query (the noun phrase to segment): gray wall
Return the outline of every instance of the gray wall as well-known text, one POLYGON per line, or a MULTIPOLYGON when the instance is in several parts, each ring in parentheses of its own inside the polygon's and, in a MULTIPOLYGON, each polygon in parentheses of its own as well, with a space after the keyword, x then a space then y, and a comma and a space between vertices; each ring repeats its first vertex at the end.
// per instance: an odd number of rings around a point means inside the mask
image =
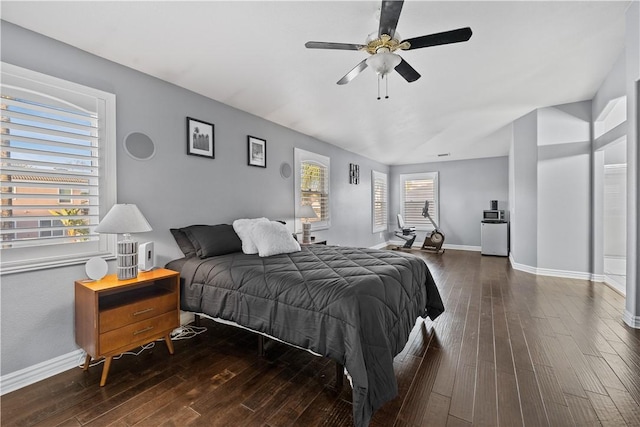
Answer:
POLYGON ((591 272, 591 101, 586 101, 538 109, 537 138, 538 149, 537 190, 538 203, 537 232, 537 268, 584 273, 591 272))
POLYGON ((587 101, 539 109, 514 121, 514 137, 512 149, 513 175, 510 182, 512 199, 512 256, 515 263, 534 268, 588 274, 591 270, 591 101, 587 101))
POLYGON ((513 125, 513 141, 511 154, 513 165, 513 180, 508 183, 511 187, 510 192, 513 196, 510 215, 511 221, 511 255, 514 262, 532 267, 537 267, 537 214, 538 210, 537 187, 537 112, 534 111, 516 120, 513 125))
POLYGON ((599 88, 592 101, 592 115, 594 119, 597 119, 600 114, 611 100, 621 97, 626 95, 626 86, 625 82, 626 70, 626 53, 623 51, 599 88))
MULTIPOLYGON (((391 166, 389 181, 391 192, 389 215, 391 229, 397 229, 396 216, 400 211, 400 175, 404 174, 428 172, 439 172, 440 221, 439 225, 445 236, 445 245, 452 245, 476 247, 480 247, 480 223, 482 219, 482 211, 490 208, 490 200, 498 200, 500 209, 508 210, 508 157, 490 158, 406 165, 400 166, 391 166)), ((425 232, 419 232, 414 244, 421 244, 424 239, 425 232)))
MULTIPOLYGON (((136 203, 152 225, 154 231, 137 236, 140 241, 155 241, 158 266, 181 255, 169 232, 169 228, 198 223, 212 224, 229 222, 240 217, 264 216, 292 221, 294 208, 293 177, 283 180, 278 170, 283 161, 293 162, 293 148, 298 147, 331 157, 331 229, 313 234, 334 244, 370 247, 384 242, 385 235, 371 233, 370 172, 372 168, 387 173, 388 167, 157 79, 111 62, 3 21, 1 27, 1 57, 2 61, 116 94, 117 112, 117 179, 119 203, 136 203), (186 116, 215 124, 215 160, 186 155, 186 116), (150 161, 137 161, 127 155, 122 148, 122 139, 132 131, 147 133, 156 144, 157 153, 150 161), (247 134, 267 140, 267 169, 247 166, 247 134), (359 185, 348 185, 348 163, 360 164, 361 181, 359 185)), ((2 276, 1 325, 2 343, 1 354, 3 375, 76 350, 73 322, 73 281, 86 277, 83 265, 2 276)), ((111 261, 110 273, 116 268, 111 261)))
POLYGON ((627 194, 627 231, 628 235, 627 248, 627 292, 625 316, 625 322, 640 329, 640 272, 638 268, 640 261, 640 216, 637 211, 640 204, 640 150, 638 146, 640 142, 640 89, 640 2, 633 1, 626 13, 626 78, 627 106, 627 165, 628 169, 627 194))

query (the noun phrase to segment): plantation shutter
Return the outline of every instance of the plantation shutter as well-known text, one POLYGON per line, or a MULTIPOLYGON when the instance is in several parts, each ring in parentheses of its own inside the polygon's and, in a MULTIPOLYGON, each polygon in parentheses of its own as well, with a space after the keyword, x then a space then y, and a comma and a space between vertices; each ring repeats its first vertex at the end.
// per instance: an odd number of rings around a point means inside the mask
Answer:
POLYGON ((2 162, 1 181, 1 229, 3 249, 98 240, 98 236, 92 233, 93 226, 97 225, 99 217, 98 203, 99 173, 99 101, 93 98, 75 95, 83 105, 79 107, 71 102, 16 85, 3 84, 1 95, 1 158, 2 162))
POLYGON ((388 200, 387 175, 384 173, 372 171, 372 232, 386 231, 388 222, 388 200))
POLYGON ((429 214, 434 221, 438 224, 437 173, 419 174, 405 175, 401 176, 402 194, 402 205, 401 207, 402 215, 407 226, 414 226, 418 229, 432 229, 433 227, 430 221, 421 215, 426 201, 429 200, 429 214))
POLYGON ((627 164, 613 164, 611 165, 604 165, 603 188, 603 228, 605 237, 603 243, 603 255, 606 257, 617 257, 622 258, 626 257, 626 224, 627 212, 626 208, 627 180, 627 164))
POLYGON ((311 205, 315 212, 318 218, 310 219, 310 222, 329 221, 329 192, 328 169, 325 165, 312 161, 301 161, 301 205, 311 205))

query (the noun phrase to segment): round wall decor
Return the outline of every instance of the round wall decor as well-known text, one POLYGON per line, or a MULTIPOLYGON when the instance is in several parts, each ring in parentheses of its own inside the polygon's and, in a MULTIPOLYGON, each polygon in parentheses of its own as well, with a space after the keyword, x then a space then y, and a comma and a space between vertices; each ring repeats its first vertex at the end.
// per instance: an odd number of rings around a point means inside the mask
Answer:
POLYGON ((285 179, 290 177, 292 172, 292 169, 290 164, 286 162, 283 162, 280 167, 280 173, 283 179, 284 177, 285 179))
POLYGON ((126 153, 133 158, 137 160, 149 160, 154 156, 156 151, 154 142, 152 141, 150 137, 143 133, 137 132, 131 132, 124 138, 123 145, 126 153))

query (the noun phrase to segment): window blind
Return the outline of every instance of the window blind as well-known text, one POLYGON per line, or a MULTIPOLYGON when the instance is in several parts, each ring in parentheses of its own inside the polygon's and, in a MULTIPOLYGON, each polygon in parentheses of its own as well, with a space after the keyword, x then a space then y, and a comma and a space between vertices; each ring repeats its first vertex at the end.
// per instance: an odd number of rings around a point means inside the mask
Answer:
POLYGON ((386 231, 388 222, 388 200, 387 175, 384 173, 372 171, 372 231, 375 232, 386 231))
POLYGON ((429 229, 433 228, 432 224, 427 218, 423 217, 422 212, 426 201, 429 200, 429 214, 435 223, 439 223, 438 216, 437 177, 437 173, 427 173, 423 174, 414 174, 401 176, 402 193, 402 203, 401 210, 405 223, 410 226, 414 226, 418 229, 429 229))
POLYGON ((0 105, 2 126, 1 131, 1 231, 2 249, 97 240, 98 236, 90 231, 98 222, 99 139, 98 106, 91 111, 29 89, 3 84, 0 105))

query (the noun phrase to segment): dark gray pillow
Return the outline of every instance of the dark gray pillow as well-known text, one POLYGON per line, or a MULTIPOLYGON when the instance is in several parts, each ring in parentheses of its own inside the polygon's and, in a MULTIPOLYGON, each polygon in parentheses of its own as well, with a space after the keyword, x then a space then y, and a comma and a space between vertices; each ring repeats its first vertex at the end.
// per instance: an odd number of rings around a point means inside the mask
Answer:
POLYGON ((198 257, 204 258, 242 251, 242 242, 230 224, 221 224, 217 225, 194 225, 180 229, 182 230, 192 244, 198 257))
POLYGON ((176 242, 185 256, 186 257, 191 257, 196 255, 196 250, 195 248, 184 231, 184 229, 179 229, 172 228, 170 231, 174 238, 176 242))

